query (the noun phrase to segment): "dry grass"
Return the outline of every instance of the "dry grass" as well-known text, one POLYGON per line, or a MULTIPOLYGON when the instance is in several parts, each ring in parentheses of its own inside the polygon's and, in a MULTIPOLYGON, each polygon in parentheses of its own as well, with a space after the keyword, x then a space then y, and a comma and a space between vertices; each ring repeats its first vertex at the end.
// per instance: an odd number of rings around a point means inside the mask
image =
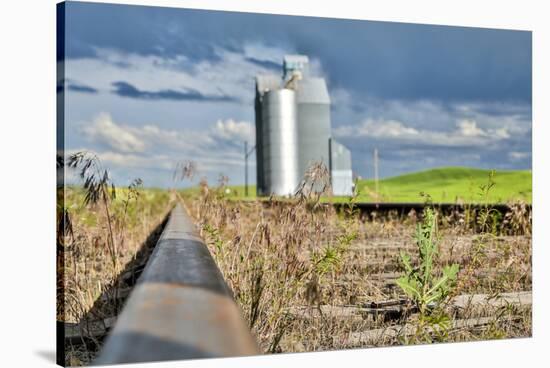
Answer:
POLYGON ((289 203, 234 202, 224 196, 224 183, 212 189, 203 181, 200 195, 186 198, 189 209, 202 229, 202 234, 245 315, 264 352, 292 352, 449 341, 465 341, 531 336, 531 306, 512 304, 496 305, 487 302, 458 309, 451 302, 453 297, 466 294, 487 294, 488 301, 497 298, 501 292, 531 291, 531 260, 530 215, 521 203, 506 219, 493 219, 493 212, 457 213, 440 217, 439 244, 440 251, 435 263, 435 273, 445 266, 456 262, 460 267, 457 283, 443 308, 444 313, 438 321, 431 318, 427 325, 404 299, 405 295, 394 282, 403 272, 399 260, 399 251, 409 252, 416 261, 413 236, 419 215, 415 213, 403 218, 373 214, 362 216, 351 208, 337 214, 332 207, 319 204, 320 192, 326 189, 324 184, 305 184, 295 200, 289 203))
MULTIPOLYGON (((64 207, 65 229, 61 228, 59 232, 58 245, 58 297, 57 320, 65 322, 67 326, 87 326, 95 321, 104 321, 117 315, 124 299, 119 292, 129 287, 122 276, 132 268, 146 260, 147 254, 142 251, 151 245, 145 244, 152 231, 159 225, 167 214, 169 199, 169 192, 157 190, 145 190, 117 189, 117 198, 109 202, 112 238, 103 202, 85 205, 85 190, 77 187, 67 187, 65 191, 64 207), (110 246, 113 239, 116 247, 110 246), (112 253, 115 248, 117 253, 112 253)), ((78 328, 82 336, 81 341, 66 341, 66 363, 72 366, 90 363, 101 344, 101 340, 83 328, 78 328)))

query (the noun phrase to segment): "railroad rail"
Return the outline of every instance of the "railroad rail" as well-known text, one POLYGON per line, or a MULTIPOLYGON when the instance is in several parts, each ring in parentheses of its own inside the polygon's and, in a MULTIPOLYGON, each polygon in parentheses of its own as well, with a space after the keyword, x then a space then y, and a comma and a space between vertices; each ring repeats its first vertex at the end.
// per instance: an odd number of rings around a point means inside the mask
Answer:
MULTIPOLYGON (((337 202, 329 203, 327 202, 323 205, 332 205, 338 210, 352 208, 364 214, 368 214, 374 212, 383 213, 396 212, 402 216, 409 214, 413 210, 420 214, 428 204, 417 202, 397 202, 393 203, 387 202, 380 203, 370 202, 356 202, 352 203, 344 202, 337 202)), ((434 203, 429 205, 443 213, 448 213, 452 211, 462 212, 467 210, 478 211, 487 208, 497 211, 504 215, 514 209, 506 203, 492 203, 488 204, 470 203, 466 204, 454 203, 434 203)), ((288 200, 265 200, 260 202, 267 206, 275 203, 284 205, 292 202, 288 200)), ((528 211, 531 211, 532 205, 527 203, 525 206, 528 211)), ((250 200, 243 200, 244 203, 250 200)))
POLYGON ((259 353, 257 345, 241 315, 240 310, 233 299, 232 293, 191 220, 179 202, 174 208, 158 242, 133 290, 130 295, 94 365, 188 359, 253 355, 259 353))
MULTIPOLYGON (((377 211, 380 212, 386 212, 395 211, 403 215, 407 214, 412 210, 420 212, 428 205, 424 203, 417 203, 413 202, 409 203, 372 203, 360 202, 352 204, 353 207, 364 213, 377 211)), ((504 215, 512 208, 507 204, 503 203, 487 204, 470 204, 448 203, 434 203, 429 206, 431 206, 445 213, 452 211, 463 211, 467 209, 478 211, 485 208, 489 208, 497 211, 504 215)), ((334 205, 337 209, 347 207, 351 204, 345 203, 334 203, 334 205)), ((532 208, 530 204, 526 205, 529 210, 532 208)))

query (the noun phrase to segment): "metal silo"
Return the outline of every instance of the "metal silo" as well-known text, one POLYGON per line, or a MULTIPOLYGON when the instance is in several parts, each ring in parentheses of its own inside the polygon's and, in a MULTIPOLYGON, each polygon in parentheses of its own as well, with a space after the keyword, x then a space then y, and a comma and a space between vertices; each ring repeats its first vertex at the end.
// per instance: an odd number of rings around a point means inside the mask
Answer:
POLYGON ((269 195, 267 188, 267 183, 265 180, 265 174, 266 168, 264 163, 265 161, 264 147, 266 143, 263 138, 263 124, 262 109, 263 97, 266 92, 270 90, 275 90, 280 88, 281 81, 280 77, 273 75, 264 75, 266 74, 256 76, 255 112, 256 138, 256 151, 257 173, 257 179, 256 183, 257 187, 257 195, 261 196, 264 195, 269 195))
POLYGON ((298 165, 298 141, 296 99, 295 91, 288 89, 277 89, 264 93, 262 103, 262 127, 263 157, 265 194, 288 195, 293 194, 300 180, 298 165))

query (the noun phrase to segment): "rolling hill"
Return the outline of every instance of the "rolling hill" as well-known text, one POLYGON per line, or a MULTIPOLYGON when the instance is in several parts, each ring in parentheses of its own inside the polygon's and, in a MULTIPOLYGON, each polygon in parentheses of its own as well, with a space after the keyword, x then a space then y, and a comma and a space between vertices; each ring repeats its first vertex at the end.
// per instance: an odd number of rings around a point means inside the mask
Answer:
MULTIPOLYGON (((488 183, 490 170, 460 167, 446 167, 417 172, 379 180, 379 195, 382 202, 421 202, 425 199, 419 193, 423 192, 429 194, 435 202, 453 202, 460 200, 467 202, 484 202, 481 186, 488 183)), ((495 184, 489 192, 488 201, 493 202, 505 202, 516 199, 520 199, 532 203, 532 174, 531 170, 511 171, 504 170, 495 172, 494 179, 495 184)), ((374 180, 359 180, 358 187, 360 194, 358 200, 367 202, 376 201, 375 184, 374 180)))
MULTIPOLYGON (((444 167, 387 178, 379 180, 379 194, 376 196, 374 180, 358 180, 359 195, 356 202, 424 202, 425 198, 420 195, 421 192, 429 194, 434 202, 454 202, 458 200, 473 203, 485 202, 485 198, 481 194, 481 186, 487 184, 491 170, 461 167, 444 167)), ((503 203, 512 200, 521 200, 531 203, 532 199, 532 172, 528 170, 520 170, 514 171, 502 170, 495 172, 494 179, 495 184, 489 192, 488 201, 494 203, 503 203)), ((229 185, 227 193, 228 197, 236 199, 256 199, 256 185, 249 185, 249 196, 244 196, 244 186, 229 185)), ((193 187, 182 191, 187 194, 198 194, 198 187, 193 187)), ((334 197, 332 201, 347 201, 348 197, 334 197)))

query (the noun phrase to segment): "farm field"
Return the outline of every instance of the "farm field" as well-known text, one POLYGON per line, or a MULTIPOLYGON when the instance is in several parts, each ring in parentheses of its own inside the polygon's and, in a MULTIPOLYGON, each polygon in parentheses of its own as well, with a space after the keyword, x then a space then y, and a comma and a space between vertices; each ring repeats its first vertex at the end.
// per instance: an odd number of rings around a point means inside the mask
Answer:
MULTIPOLYGON (((504 203, 519 200, 531 203, 532 199, 532 171, 495 171, 494 179, 495 185, 488 198, 481 198, 479 186, 487 183, 488 177, 491 171, 482 169, 459 167, 447 167, 434 169, 397 176, 380 180, 377 194, 374 180, 359 180, 357 202, 404 202, 409 203, 424 202, 425 198, 420 195, 421 192, 429 193, 434 202, 447 203, 453 203, 460 201, 467 203, 504 203)), ((236 186, 230 185, 226 187, 229 197, 241 199, 256 199, 256 185, 249 185, 248 196, 244 195, 244 186, 236 186)), ((348 201, 347 197, 324 198, 325 201, 344 202, 348 201)), ((187 191, 197 193, 197 188, 191 188, 187 191)))

